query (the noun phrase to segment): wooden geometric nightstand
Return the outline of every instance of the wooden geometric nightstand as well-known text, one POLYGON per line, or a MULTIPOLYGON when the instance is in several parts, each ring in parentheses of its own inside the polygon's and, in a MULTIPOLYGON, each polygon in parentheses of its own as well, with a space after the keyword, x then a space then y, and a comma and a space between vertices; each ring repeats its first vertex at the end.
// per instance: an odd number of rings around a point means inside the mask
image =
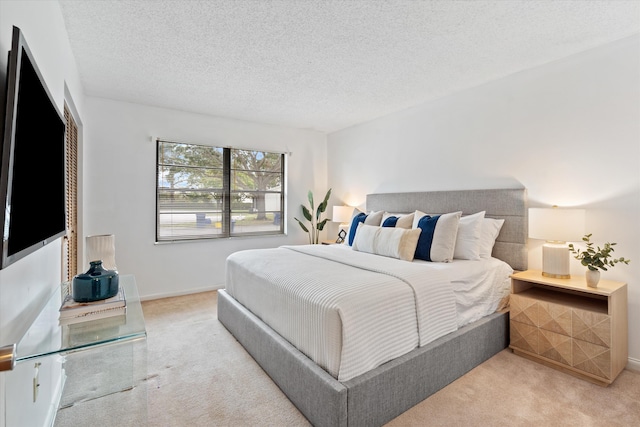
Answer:
POLYGON ((610 385, 625 367, 628 361, 627 322, 627 284, 602 279, 596 288, 588 287, 583 276, 561 279, 543 277, 540 271, 529 270, 511 275, 512 292, 510 299, 510 347, 515 353, 602 386, 610 385))

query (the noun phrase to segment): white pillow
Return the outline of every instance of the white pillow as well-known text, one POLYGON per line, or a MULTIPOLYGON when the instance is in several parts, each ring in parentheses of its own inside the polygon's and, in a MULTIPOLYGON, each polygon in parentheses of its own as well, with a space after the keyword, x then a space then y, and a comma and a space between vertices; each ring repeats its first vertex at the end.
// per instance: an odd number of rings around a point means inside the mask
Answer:
POLYGON ((459 223, 454 252, 454 259, 477 260, 480 258, 480 242, 482 234, 482 228, 485 211, 482 211, 474 214, 461 217, 459 223))
POLYGON ((435 262, 451 262, 453 258, 459 221, 462 213, 461 211, 439 215, 434 215, 427 219, 425 214, 418 218, 419 211, 415 212, 414 224, 419 228, 423 228, 416 249, 415 258, 435 262))
POLYGON ((416 247, 420 233, 420 229, 411 230, 392 227, 386 227, 370 226, 359 222, 352 248, 352 249, 358 251, 396 258, 407 261, 412 261, 414 257, 416 247))
POLYGON ((418 228, 418 224, 419 220, 427 214, 419 210, 416 210, 414 213, 414 217, 413 221, 412 226, 413 229, 418 228))
POLYGON ((493 247, 495 243, 497 237, 505 220, 503 219, 484 218, 482 222, 482 228, 479 251, 480 258, 490 258, 492 253, 493 247))
POLYGON ((406 214, 400 214, 394 213, 384 212, 381 221, 380 225, 383 225, 386 219, 390 217, 396 217, 397 221, 395 227, 398 228, 411 229, 413 224, 414 218, 414 213, 406 214))
POLYGON ((378 212, 371 211, 367 216, 363 224, 375 226, 380 226, 383 215, 386 212, 382 211, 376 211, 378 212))

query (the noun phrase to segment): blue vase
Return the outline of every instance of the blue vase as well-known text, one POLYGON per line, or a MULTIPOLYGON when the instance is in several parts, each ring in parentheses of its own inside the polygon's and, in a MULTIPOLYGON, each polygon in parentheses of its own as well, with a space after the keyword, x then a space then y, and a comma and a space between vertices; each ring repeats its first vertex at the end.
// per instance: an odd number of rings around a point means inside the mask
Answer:
POLYGON ((117 271, 113 270, 107 270, 103 268, 101 259, 95 261, 91 261, 89 270, 85 273, 77 275, 72 279, 72 298, 77 302, 89 302, 103 300, 114 296, 118 293, 119 285, 119 279, 117 271))

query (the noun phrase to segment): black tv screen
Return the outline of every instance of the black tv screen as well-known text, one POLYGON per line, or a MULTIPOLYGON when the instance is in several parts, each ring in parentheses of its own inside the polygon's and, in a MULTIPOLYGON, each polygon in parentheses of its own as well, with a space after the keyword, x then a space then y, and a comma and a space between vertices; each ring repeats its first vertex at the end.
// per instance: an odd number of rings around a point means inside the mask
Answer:
POLYGON ((7 71, 6 100, 0 180, 0 195, 4 204, 0 217, 3 225, 2 268, 7 266, 64 235, 66 230, 65 171, 65 123, 44 81, 31 52, 19 28, 14 27, 12 44, 7 71))

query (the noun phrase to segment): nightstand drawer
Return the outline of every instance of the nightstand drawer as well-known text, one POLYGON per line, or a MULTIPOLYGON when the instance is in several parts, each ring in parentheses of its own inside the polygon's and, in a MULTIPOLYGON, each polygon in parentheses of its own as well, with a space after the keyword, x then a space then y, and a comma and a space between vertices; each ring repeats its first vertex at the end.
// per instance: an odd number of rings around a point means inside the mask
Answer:
POLYGON ((516 294, 510 295, 510 319, 522 323, 538 327, 545 330, 568 336, 571 336, 572 326, 572 309, 564 305, 541 301, 537 300, 533 298, 516 294))
POLYGON ((577 309, 572 309, 572 336, 577 339, 585 341, 602 346, 611 347, 611 317, 605 314, 598 313, 577 309))
POLYGON ((572 308, 564 305, 546 302, 538 302, 538 309, 537 324, 542 329, 569 337, 572 336, 572 308))
POLYGON ((537 327, 538 325, 538 301, 534 299, 511 293, 509 302, 510 308, 510 320, 537 327))
POLYGON ((572 343, 572 358, 573 356, 572 366, 577 369, 609 380, 612 378, 611 373, 611 352, 609 348, 573 338, 572 343))
POLYGON ((542 329, 539 329, 538 344, 538 353, 539 355, 563 364, 568 366, 572 366, 572 338, 566 335, 553 332, 542 329))
POLYGON ((542 356, 546 358, 568 366, 572 366, 572 354, 573 340, 569 336, 548 331, 539 328, 531 325, 514 321, 511 321, 510 328, 510 347, 530 353, 542 356))
POLYGON ((510 347, 519 349, 531 353, 538 354, 538 328, 532 325, 511 320, 510 325, 510 347))

